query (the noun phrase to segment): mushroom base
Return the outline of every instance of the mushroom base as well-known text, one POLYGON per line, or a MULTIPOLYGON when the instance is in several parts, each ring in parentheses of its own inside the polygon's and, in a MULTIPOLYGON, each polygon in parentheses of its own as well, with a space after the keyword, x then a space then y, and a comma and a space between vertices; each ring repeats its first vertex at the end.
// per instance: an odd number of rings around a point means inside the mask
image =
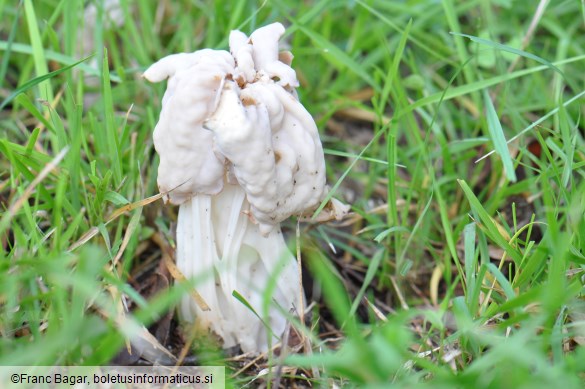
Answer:
POLYGON ((286 328, 287 316, 294 315, 302 302, 299 277, 296 260, 288 250, 281 231, 278 226, 266 236, 262 236, 257 225, 253 224, 247 215, 250 208, 244 191, 240 186, 226 183, 222 192, 216 195, 197 195, 181 205, 179 211, 177 231, 177 266, 187 279, 194 279, 196 289, 210 309, 203 311, 190 295, 184 296, 179 307, 179 313, 182 320, 210 330, 222 338, 224 349, 239 345, 244 352, 262 352, 267 350, 269 343, 276 343, 286 328), (255 313, 235 297, 233 292, 237 292, 254 309, 255 313))

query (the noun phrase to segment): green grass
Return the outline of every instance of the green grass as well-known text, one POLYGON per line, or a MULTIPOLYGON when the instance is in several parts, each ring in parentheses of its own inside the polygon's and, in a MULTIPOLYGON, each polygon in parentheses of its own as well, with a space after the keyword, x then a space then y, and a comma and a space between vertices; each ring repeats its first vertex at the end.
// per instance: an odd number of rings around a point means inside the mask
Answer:
MULTIPOLYGON (((427 0, 401 2, 377 0, 296 2, 287 0, 227 2, 161 2, 121 0, 124 25, 115 29, 99 9, 88 53, 80 50, 85 21, 80 1, 0 1, 0 364, 105 364, 115 355, 138 323, 148 325, 158 320, 186 291, 183 284, 145 300, 130 276, 150 258, 158 262, 162 254, 155 237, 172 242, 172 224, 177 211, 159 201, 137 203, 158 193, 152 131, 157 120, 164 86, 147 84, 139 75, 148 65, 167 54, 209 47, 226 49, 229 30, 237 28, 247 33, 276 20, 288 25, 285 41, 295 56, 293 64, 301 81, 300 99, 316 119, 327 152, 328 180, 337 197, 351 202, 354 214, 344 226, 328 225, 303 229, 301 245, 315 304, 305 331, 313 351, 267 359, 276 367, 250 384, 311 380, 312 386, 474 388, 579 388, 585 386, 585 179, 584 105, 585 99, 585 9, 579 0, 550 1, 527 36, 539 2, 427 0), (134 311, 121 321, 121 294, 133 303, 134 311), (529 151, 538 144, 540 155, 529 151)), ((236 386, 252 381, 260 370, 249 369, 231 379, 236 386)), ((294 240, 293 221, 286 228, 294 240)), ((232 374, 240 368, 228 362, 232 374)))

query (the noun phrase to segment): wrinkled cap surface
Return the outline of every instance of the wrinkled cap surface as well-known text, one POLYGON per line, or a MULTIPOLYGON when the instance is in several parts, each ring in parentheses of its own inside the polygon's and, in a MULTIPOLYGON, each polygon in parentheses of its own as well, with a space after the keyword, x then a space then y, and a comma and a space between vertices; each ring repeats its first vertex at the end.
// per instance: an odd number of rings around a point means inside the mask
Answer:
POLYGON ((181 204, 198 193, 211 194, 218 194, 223 188, 224 167, 225 159, 213 151, 213 134, 203 128, 202 123, 214 110, 218 103, 219 94, 226 76, 234 71, 234 60, 228 52, 207 49, 188 54, 184 53, 167 56, 148 68, 144 75, 149 81, 157 82, 168 78, 167 88, 163 98, 160 117, 153 134, 154 144, 160 158, 157 180, 160 192, 168 192, 167 199, 174 204, 181 204))
POLYGON ((206 49, 187 54, 178 54, 165 57, 150 67, 143 76, 154 83, 169 78, 159 121, 154 132, 155 147, 160 156, 158 183, 161 192, 166 192, 171 203, 180 204, 196 194, 217 194, 222 190, 225 180, 235 180, 244 190, 251 205, 249 218, 259 224, 262 233, 267 234, 277 224, 291 215, 303 215, 316 208, 325 196, 325 165, 322 147, 314 120, 298 100, 295 88, 299 85, 295 71, 289 66, 293 56, 287 52, 280 52, 278 43, 285 30, 279 22, 257 29, 248 37, 240 31, 230 33, 230 52, 206 49))
POLYGON ((232 83, 225 83, 219 107, 205 124, 215 135, 216 147, 233 165, 234 174, 239 183, 244 189, 251 206, 251 215, 258 224, 263 233, 269 232, 274 225, 294 214, 299 215, 317 206, 325 195, 325 166, 323 153, 316 126, 311 116, 291 94, 275 83, 255 83, 240 92, 232 83))

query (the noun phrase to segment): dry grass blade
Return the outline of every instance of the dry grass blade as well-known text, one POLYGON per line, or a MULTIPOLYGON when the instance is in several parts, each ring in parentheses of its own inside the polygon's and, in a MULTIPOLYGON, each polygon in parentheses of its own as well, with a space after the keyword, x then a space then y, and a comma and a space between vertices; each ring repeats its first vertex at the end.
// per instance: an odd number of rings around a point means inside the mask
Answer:
POLYGON ((404 310, 408 310, 410 308, 409 307, 403 294, 396 280, 395 276, 388 276, 394 289, 396 293, 396 295, 401 305, 401 306, 404 310))
POLYGON ((112 320, 120 331, 129 341, 140 357, 154 364, 163 364, 167 365, 176 363, 176 359, 145 327, 126 315, 127 308, 124 306, 120 293, 116 287, 110 286, 108 290, 116 304, 117 311, 113 319, 108 311, 96 305, 95 309, 104 317, 112 320))
POLYGON ((439 264, 433 270, 430 282, 430 297, 432 302, 434 306, 438 305, 439 288, 439 284, 443 276, 444 268, 443 264, 439 264))
POLYGON ((364 297, 364 300, 367 304, 372 310, 376 317, 383 322, 387 322, 388 320, 380 309, 373 304, 367 297, 364 297))
MULTIPOLYGON (((187 280, 185 276, 180 271, 170 257, 164 254, 163 258, 166 266, 171 274, 175 280, 182 282, 187 280)), ((191 289, 190 292, 191 295, 201 310, 206 311, 211 311, 208 305, 198 292, 194 289, 191 289)))
MULTIPOLYGON (((161 193, 136 202, 125 205, 115 210, 108 218, 105 224, 107 224, 118 218, 120 216, 125 213, 133 210, 139 207, 142 207, 155 201, 161 198, 169 192, 164 192, 166 193, 161 193)), ((69 247, 68 251, 72 251, 84 244, 92 238, 99 233, 99 229, 94 226, 81 236, 82 237, 69 247)))
MULTIPOLYGON (((169 272, 174 279, 180 282, 185 282, 187 279, 180 270, 176 266, 172 259, 172 255, 170 251, 170 247, 166 243, 163 237, 159 234, 154 234, 153 239, 161 248, 163 261, 169 272)), ((205 311, 209 311, 210 309, 208 305, 200 294, 193 288, 190 289, 190 294, 201 310, 205 311)))
POLYGON ((380 122, 384 125, 388 124, 391 120, 390 116, 383 115, 381 118, 373 112, 358 108, 352 107, 341 109, 336 111, 336 115, 346 119, 362 121, 371 123, 375 123, 380 122))
POLYGON ((288 349, 287 346, 289 341, 290 329, 291 329, 290 322, 287 322, 282 342, 281 353, 277 364, 277 368, 273 382, 273 387, 279 388, 282 376, 284 364, 284 361, 288 353, 288 349))
POLYGON ((151 196, 145 199, 140 200, 136 202, 125 205, 115 210, 110 216, 107 220, 106 225, 120 216, 125 213, 133 210, 139 207, 143 207, 165 196, 168 192, 164 193, 160 193, 156 195, 151 196))
POLYGON ((183 362, 187 355, 190 351, 197 332, 197 328, 196 326, 192 326, 191 328, 191 332, 188 339, 185 343, 181 349, 179 356, 177 359, 177 366, 180 366, 183 362))
POLYGON ((128 226, 125 233, 122 243, 117 253, 112 262, 112 268, 115 268, 117 265, 129 243, 131 238, 139 223, 141 212, 136 212, 132 217, 128 226))
POLYGON ((73 251, 87 242, 97 234, 99 233, 99 229, 96 227, 92 227, 86 232, 73 244, 69 247, 67 251, 69 252, 73 251))
MULTIPOLYGON (((539 4, 532 19, 529 27, 522 41, 521 48, 524 51, 530 42, 539 23, 550 1, 548 0, 540 0, 539 4)), ((508 73, 512 72, 522 57, 517 56, 511 64, 508 69, 508 73)))
MULTIPOLYGON (((257 363, 266 357, 266 353, 262 353, 250 361, 239 370, 230 376, 234 378, 246 371, 255 364, 257 363)), ((275 348, 280 346, 278 345, 277 345, 273 347, 275 348)))

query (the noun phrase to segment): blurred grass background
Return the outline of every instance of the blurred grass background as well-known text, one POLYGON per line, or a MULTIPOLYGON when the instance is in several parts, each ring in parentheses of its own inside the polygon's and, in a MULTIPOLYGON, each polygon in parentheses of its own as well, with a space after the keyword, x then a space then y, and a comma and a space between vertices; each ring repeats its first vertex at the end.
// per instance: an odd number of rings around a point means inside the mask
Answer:
MULTIPOLYGON (((0 364, 104 364, 116 356, 137 326, 155 324, 186 290, 184 284, 145 298, 138 281, 173 245, 174 208, 143 200, 156 194, 156 159, 151 136, 165 85, 148 85, 140 76, 146 67, 165 55, 208 47, 226 50, 229 31, 237 28, 247 33, 276 20, 288 26, 284 43, 295 55, 293 65, 301 82, 300 99, 317 121, 327 155, 328 179, 337 197, 352 204, 352 216, 338 225, 302 226, 301 243, 310 311, 305 332, 312 350, 295 350, 251 364, 218 358, 235 372, 232 384, 300 386, 497 388, 504 387, 583 387, 585 376, 585 303, 583 295, 585 260, 585 156, 583 123, 585 87, 585 6, 583 1, 446 0, 266 1, 114 1, 0 0, 0 364)), ((294 246, 294 220, 286 229, 294 246)))

